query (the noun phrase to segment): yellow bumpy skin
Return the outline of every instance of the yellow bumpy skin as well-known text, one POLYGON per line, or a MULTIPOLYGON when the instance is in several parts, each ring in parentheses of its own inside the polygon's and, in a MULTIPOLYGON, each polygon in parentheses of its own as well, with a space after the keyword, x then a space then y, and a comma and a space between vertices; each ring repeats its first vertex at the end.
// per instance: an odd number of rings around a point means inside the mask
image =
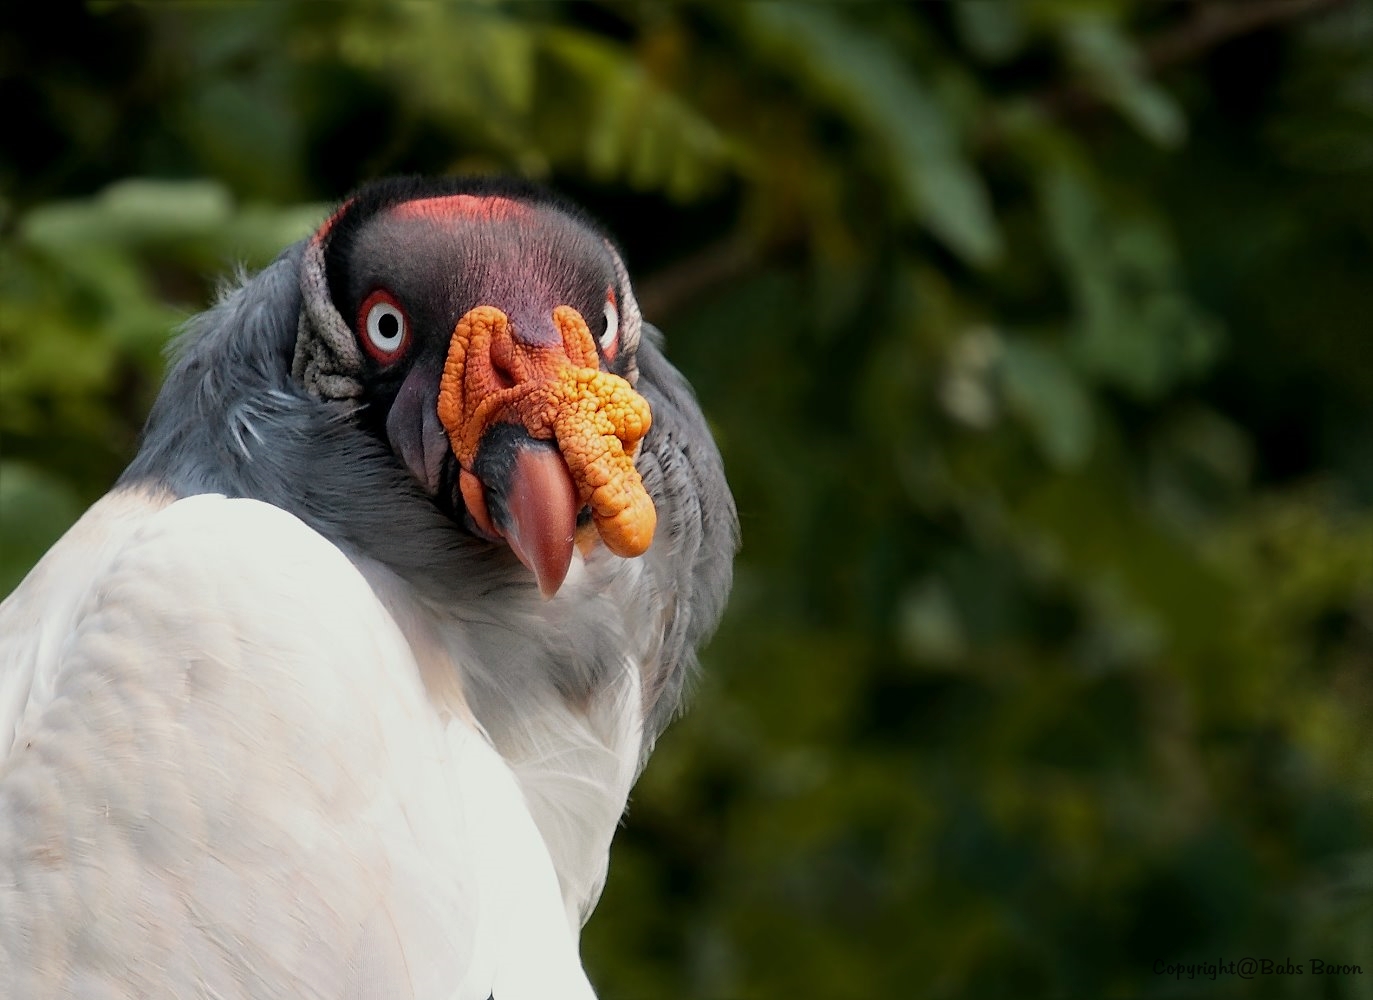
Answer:
POLYGON ((611 551, 626 558, 641 555, 652 544, 657 512, 631 459, 638 444, 651 425, 649 404, 622 377, 600 370, 595 343, 582 316, 572 307, 560 306, 552 313, 562 345, 525 344, 515 339, 507 315, 492 306, 479 306, 464 314, 455 327, 441 383, 438 414, 461 466, 471 473, 481 438, 490 425, 502 422, 522 425, 533 438, 555 441, 569 470, 581 504, 589 506, 599 535, 611 551))

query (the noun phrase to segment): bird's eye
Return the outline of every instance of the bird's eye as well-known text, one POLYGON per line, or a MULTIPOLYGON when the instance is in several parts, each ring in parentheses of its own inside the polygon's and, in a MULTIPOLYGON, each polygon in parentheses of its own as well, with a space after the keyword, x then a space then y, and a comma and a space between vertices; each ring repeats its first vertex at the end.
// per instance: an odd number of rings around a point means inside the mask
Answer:
POLYGON ((619 317, 612 290, 612 292, 608 294, 604 309, 605 327, 599 338, 599 345, 607 357, 613 358, 619 329, 619 317))
POLYGON ((359 324, 362 344, 369 354, 379 362, 388 363, 397 360, 408 346, 409 338, 408 322, 403 311, 393 297, 384 290, 377 290, 368 296, 359 310, 359 324))

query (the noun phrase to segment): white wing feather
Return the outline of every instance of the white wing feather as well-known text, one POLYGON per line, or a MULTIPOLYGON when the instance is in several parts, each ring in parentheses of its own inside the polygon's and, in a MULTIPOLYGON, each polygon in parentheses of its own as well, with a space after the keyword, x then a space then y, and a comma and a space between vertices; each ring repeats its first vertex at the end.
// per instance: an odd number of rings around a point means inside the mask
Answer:
POLYGON ((0 764, 0 997, 181 997, 474 998, 590 997, 551 861, 510 770, 469 720, 434 708, 407 640, 345 555, 290 515, 262 503, 204 495, 171 503, 127 492, 102 500, 0 608, 0 750, 13 746, 0 764))

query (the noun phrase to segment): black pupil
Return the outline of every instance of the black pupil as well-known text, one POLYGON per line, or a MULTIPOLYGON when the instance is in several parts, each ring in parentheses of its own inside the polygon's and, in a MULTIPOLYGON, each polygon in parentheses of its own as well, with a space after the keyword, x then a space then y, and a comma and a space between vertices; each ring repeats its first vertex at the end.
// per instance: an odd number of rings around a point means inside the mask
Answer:
POLYGON ((393 338, 399 333, 399 322, 397 318, 394 314, 387 312, 380 316, 378 320, 378 329, 382 337, 388 340, 393 338))

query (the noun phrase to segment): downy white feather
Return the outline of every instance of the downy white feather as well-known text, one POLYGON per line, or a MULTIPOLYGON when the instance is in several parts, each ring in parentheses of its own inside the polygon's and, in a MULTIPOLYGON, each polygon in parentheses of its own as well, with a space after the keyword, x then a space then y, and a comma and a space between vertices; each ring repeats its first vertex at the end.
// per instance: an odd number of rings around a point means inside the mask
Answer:
POLYGON ((18 997, 328 997, 460 1000, 590 997, 549 853, 514 776, 459 702, 432 698, 412 642, 343 553, 288 513, 255 501, 202 495, 174 502, 124 490, 94 506, 0 609, 0 766, 0 995, 18 997))

